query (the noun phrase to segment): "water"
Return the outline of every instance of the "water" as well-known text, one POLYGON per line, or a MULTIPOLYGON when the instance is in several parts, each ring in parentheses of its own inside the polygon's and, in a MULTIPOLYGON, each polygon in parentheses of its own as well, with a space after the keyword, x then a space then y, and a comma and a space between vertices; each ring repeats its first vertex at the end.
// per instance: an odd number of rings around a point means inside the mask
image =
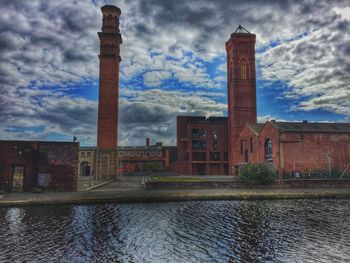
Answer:
POLYGON ((176 262, 333 262, 350 262, 350 200, 282 200, 280 201, 215 201, 141 204, 121 204, 58 206, 41 206, 17 208, 0 208, 0 262, 176 262))

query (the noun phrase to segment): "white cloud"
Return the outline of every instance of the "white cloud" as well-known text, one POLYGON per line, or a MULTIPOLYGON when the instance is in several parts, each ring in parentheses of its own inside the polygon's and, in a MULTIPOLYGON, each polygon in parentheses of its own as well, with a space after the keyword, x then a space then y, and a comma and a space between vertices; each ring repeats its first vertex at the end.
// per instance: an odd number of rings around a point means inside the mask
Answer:
POLYGON ((299 101, 297 105, 292 107, 291 110, 302 110, 306 111, 318 109, 326 110, 343 115, 348 119, 350 115, 350 76, 349 72, 350 66, 350 45, 348 41, 350 34, 350 22, 335 20, 326 27, 311 32, 304 37, 299 39, 283 42, 279 45, 266 51, 259 56, 262 78, 268 80, 281 80, 287 83, 289 88, 280 96, 291 99, 296 99, 299 101))
POLYGON ((158 87, 162 84, 162 80, 163 81, 170 78, 171 76, 171 74, 169 72, 165 71, 150 71, 146 73, 145 73, 143 77, 144 77, 144 84, 147 86, 154 87, 158 87))
POLYGON ((333 10, 344 19, 350 20, 350 7, 341 8, 335 7, 334 6, 333 10))
POLYGON ((6 1, 0 3, 2 14, 0 18, 0 119, 2 123, 0 130, 1 138, 19 138, 19 134, 8 128, 14 124, 25 127, 38 126, 47 127, 41 132, 26 131, 24 136, 31 138, 44 138, 50 133, 56 132, 69 135, 73 133, 92 143, 96 132, 96 102, 72 96, 72 89, 77 89, 84 79, 97 79, 99 70, 98 58, 99 44, 97 33, 101 27, 101 12, 99 7, 105 3, 114 4, 121 8, 121 31, 123 38, 121 49, 122 58, 120 79, 126 82, 143 73, 145 85, 159 88, 148 91, 136 91, 130 87, 122 87, 121 92, 130 96, 121 100, 121 110, 146 107, 150 117, 154 112, 163 111, 170 117, 144 127, 141 121, 134 120, 135 132, 126 133, 122 131, 121 141, 129 143, 145 133, 163 138, 169 142, 174 139, 174 114, 192 114, 219 115, 226 111, 226 105, 215 101, 222 101, 222 84, 225 80, 226 64, 222 63, 208 72, 206 66, 218 58, 226 58, 225 43, 239 23, 257 35, 257 48, 276 42, 281 43, 258 56, 257 68, 261 70, 263 79, 272 81, 279 80, 285 81, 291 87, 280 96, 300 101, 294 109, 303 110, 324 109, 350 117, 349 93, 350 73, 349 52, 349 3, 345 1, 260 1, 206 1, 186 1, 158 0, 140 1, 134 0, 100 1, 95 5, 93 1, 62 1, 6 1), (161 85, 169 78, 179 81, 182 85, 191 87, 188 92, 166 92, 167 87, 161 85), (82 112, 94 112, 87 120, 82 112), (76 82, 76 87, 66 84, 76 82), (307 33, 303 38, 295 37, 307 33))

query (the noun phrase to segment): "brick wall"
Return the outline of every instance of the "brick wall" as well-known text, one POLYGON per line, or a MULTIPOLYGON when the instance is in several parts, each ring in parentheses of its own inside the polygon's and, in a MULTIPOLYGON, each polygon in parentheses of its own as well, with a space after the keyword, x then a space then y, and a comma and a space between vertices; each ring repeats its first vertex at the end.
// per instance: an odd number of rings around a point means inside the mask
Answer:
POLYGON ((193 175, 201 174, 214 175, 219 175, 228 174, 228 161, 227 157, 228 153, 228 135, 227 118, 221 117, 213 117, 207 118, 203 116, 178 116, 177 121, 177 161, 171 166, 173 171, 179 173, 193 175), (196 136, 194 131, 205 131, 205 136, 200 135, 196 136), (201 143, 206 146, 204 148, 196 148, 196 142, 201 143))
MULTIPOLYGON (((260 160, 259 152, 260 146, 259 138, 257 134, 251 130, 247 125, 243 130, 240 135, 239 142, 239 144, 242 144, 242 149, 239 149, 239 153, 238 157, 236 161, 239 162, 245 162, 245 153, 247 150, 248 156, 248 161, 251 162, 259 162, 260 160), (250 145, 252 142, 252 146, 250 145)), ((239 148, 241 148, 241 145, 239 145, 239 148)))
POLYGON ((0 141, 0 189, 7 191, 12 191, 12 178, 14 167, 19 166, 24 167, 23 188, 24 191, 29 191, 33 188, 38 186, 38 174, 50 174, 51 182, 48 187, 48 190, 63 191, 73 191, 77 189, 78 148, 79 150, 79 143, 67 142, 46 142, 24 141, 0 141))

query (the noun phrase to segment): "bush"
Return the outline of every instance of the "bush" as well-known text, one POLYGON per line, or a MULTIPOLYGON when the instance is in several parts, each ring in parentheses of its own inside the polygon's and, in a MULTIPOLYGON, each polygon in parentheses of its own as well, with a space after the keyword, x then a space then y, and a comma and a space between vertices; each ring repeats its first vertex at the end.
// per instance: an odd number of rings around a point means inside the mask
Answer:
POLYGON ((145 164, 144 168, 150 172, 159 172, 163 171, 163 167, 162 167, 161 163, 157 162, 149 162, 145 164))
POLYGON ((277 171, 271 167, 268 163, 264 162, 262 163, 249 163, 242 167, 241 168, 239 176, 241 180, 246 181, 252 184, 257 185, 264 185, 271 184, 278 176, 277 171))

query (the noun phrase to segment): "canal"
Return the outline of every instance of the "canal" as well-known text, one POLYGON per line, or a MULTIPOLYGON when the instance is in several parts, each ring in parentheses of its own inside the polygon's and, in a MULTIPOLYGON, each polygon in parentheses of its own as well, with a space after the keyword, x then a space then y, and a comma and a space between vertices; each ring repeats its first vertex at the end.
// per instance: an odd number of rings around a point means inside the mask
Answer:
POLYGON ((350 199, 345 200, 291 200, 269 201, 201 201, 137 204, 71 205, 0 208, 0 262, 250 262, 350 262, 350 199))

